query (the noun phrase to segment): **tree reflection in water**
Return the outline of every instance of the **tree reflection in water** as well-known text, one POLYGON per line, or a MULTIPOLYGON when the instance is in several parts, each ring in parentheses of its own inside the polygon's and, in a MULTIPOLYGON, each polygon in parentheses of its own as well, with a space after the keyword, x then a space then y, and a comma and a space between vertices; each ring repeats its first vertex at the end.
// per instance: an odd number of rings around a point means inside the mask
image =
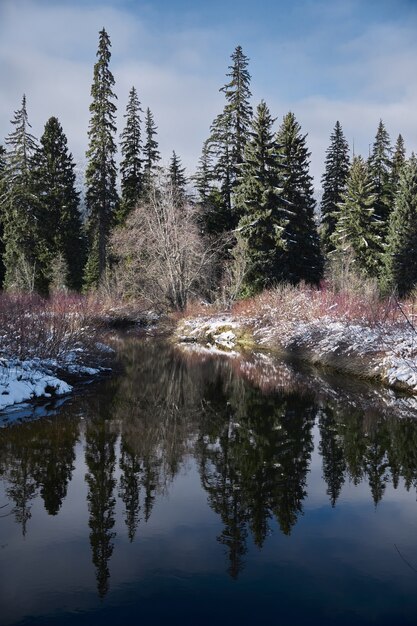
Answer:
POLYGON ((311 372, 301 373, 287 364, 259 360, 217 358, 197 353, 184 354, 156 338, 143 340, 125 339, 119 351, 124 373, 96 386, 65 405, 59 417, 2 429, 0 433, 0 473, 13 517, 24 535, 29 532, 33 501, 40 496, 49 515, 58 515, 74 471, 76 442, 84 441, 85 451, 89 536, 99 595, 104 596, 109 588, 110 562, 116 543, 116 504, 119 497, 128 541, 139 540, 141 525, 150 522, 155 501, 168 492, 171 484, 191 458, 195 458, 209 506, 219 516, 222 527, 217 539, 227 554, 227 572, 235 579, 243 569, 250 537, 260 549, 276 527, 289 536, 303 510, 307 495, 307 479, 313 448, 313 426, 317 423, 319 435, 318 451, 322 458, 322 471, 331 507, 335 507, 345 482, 368 483, 375 506, 382 501, 388 483, 396 489, 403 480, 406 490, 417 489, 417 421, 411 417, 377 410, 366 398, 376 395, 368 390, 352 392, 311 372))

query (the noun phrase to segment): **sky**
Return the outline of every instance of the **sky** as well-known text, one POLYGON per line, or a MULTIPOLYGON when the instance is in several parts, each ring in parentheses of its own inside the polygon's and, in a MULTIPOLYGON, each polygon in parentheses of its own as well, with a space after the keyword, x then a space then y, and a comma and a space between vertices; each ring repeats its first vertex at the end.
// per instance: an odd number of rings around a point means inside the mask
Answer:
POLYGON ((10 122, 25 92, 33 134, 39 138, 50 115, 58 117, 68 138, 69 146, 79 166, 85 163, 91 85, 100 29, 105 26, 112 43, 110 68, 115 78, 118 110, 118 132, 122 132, 128 93, 132 85, 136 86, 143 109, 149 106, 154 115, 163 162, 167 164, 174 149, 191 175, 194 171, 211 123, 224 106, 224 94, 218 91, 226 82, 230 56, 238 44, 248 56, 254 107, 264 98, 276 120, 276 129, 287 111, 293 111, 305 134, 311 154, 311 172, 318 188, 324 167, 325 152, 336 120, 340 121, 349 144, 356 154, 368 155, 380 118, 384 121, 393 143, 400 132, 404 136, 408 155, 417 148, 417 0, 209 0, 0 0, 0 144, 12 129, 10 122))

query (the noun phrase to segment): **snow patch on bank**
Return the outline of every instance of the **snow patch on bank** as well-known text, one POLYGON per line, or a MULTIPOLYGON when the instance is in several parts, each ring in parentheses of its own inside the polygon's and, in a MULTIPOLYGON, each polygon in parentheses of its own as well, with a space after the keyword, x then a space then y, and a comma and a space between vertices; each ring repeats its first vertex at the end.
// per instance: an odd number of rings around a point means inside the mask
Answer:
POLYGON ((277 350, 298 355, 315 364, 330 366, 340 371, 344 371, 366 378, 374 378, 392 387, 417 394, 417 332, 408 324, 377 324, 373 326, 345 321, 338 321, 326 316, 319 320, 305 321, 277 318, 276 322, 273 315, 268 315, 269 319, 226 316, 217 316, 182 320, 177 331, 177 341, 198 342, 212 350, 216 349, 233 351, 239 347, 239 337, 250 328, 253 334, 254 343, 266 349, 277 350))
POLYGON ((13 405, 37 398, 43 397, 48 398, 54 395, 63 395, 72 391, 72 386, 49 373, 49 370, 43 371, 39 368, 39 362, 35 360, 11 362, 3 361, 0 365, 0 410, 13 405))

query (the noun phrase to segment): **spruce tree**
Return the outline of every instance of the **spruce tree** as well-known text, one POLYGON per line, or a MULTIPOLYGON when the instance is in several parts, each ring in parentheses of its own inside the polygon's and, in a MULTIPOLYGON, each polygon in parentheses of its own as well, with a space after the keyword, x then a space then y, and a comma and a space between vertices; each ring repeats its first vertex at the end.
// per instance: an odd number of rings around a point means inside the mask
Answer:
POLYGON ((392 160, 391 181, 392 191, 394 198, 397 191, 402 170, 406 162, 406 152, 405 148, 404 139, 400 133, 395 144, 394 151, 392 160))
POLYGON ((327 253, 333 249, 331 242, 331 237, 334 231, 337 218, 338 206, 341 201, 341 197, 346 188, 346 182, 349 171, 349 148, 339 121, 337 121, 330 139, 330 145, 327 150, 325 164, 325 171, 322 177, 322 182, 323 194, 321 202, 321 238, 324 250, 327 253))
POLYGON ((305 281, 310 284, 317 284, 322 277, 323 269, 323 260, 320 248, 320 242, 314 214, 315 204, 312 178, 309 173, 309 161, 310 153, 306 146, 306 135, 301 135, 301 128, 293 113, 289 112, 284 118, 277 134, 278 152, 280 159, 280 173, 279 184, 282 189, 281 197, 291 211, 284 235, 287 247, 287 260, 288 264, 286 277, 289 282, 296 284, 301 281, 305 281))
POLYGON ((6 192, 5 176, 6 160, 6 151, 4 147, 0 143, 0 288, 3 283, 4 279, 5 270, 3 260, 4 253, 3 230, 2 207, 3 197, 6 192))
POLYGON ((145 118, 145 136, 146 142, 143 148, 144 174, 144 180, 145 190, 149 191, 154 177, 156 173, 158 165, 157 165, 160 160, 160 154, 158 148, 158 143, 155 137, 157 134, 157 128, 152 114, 149 108, 147 108, 145 118))
POLYGON ((132 87, 129 94, 129 98, 124 117, 126 118, 126 124, 121 136, 121 150, 122 160, 120 164, 121 182, 121 200, 119 209, 117 215, 117 222, 123 223, 128 215, 136 205, 143 192, 144 185, 141 152, 142 148, 141 133, 141 121, 140 114, 142 111, 135 87, 132 87))
POLYGON ((394 209, 390 217, 386 249, 384 255, 384 272, 382 280, 385 289, 396 289, 401 297, 406 295, 413 289, 417 282, 417 159, 414 154, 403 168, 400 180, 394 209))
POLYGON ((251 92, 250 89, 250 83, 251 77, 248 70, 248 59, 244 54, 241 46, 237 46, 231 56, 232 63, 229 67, 230 72, 226 75, 231 79, 220 91, 224 92, 227 103, 226 110, 230 114, 232 134, 231 139, 231 156, 233 167, 233 177, 237 177, 239 164, 243 161, 245 148, 247 140, 247 134, 251 126, 252 110, 250 103, 251 92))
POLYGON ((109 67, 111 55, 110 50, 111 43, 108 35, 104 28, 99 32, 99 44, 97 54, 98 59, 94 67, 93 83, 91 90, 92 102, 90 106, 91 117, 88 134, 89 138, 89 147, 86 154, 88 161, 86 172, 86 201, 88 216, 89 254, 85 270, 84 281, 86 288, 97 286, 106 268, 108 252, 107 248, 110 229, 114 220, 114 215, 118 205, 118 196, 116 188, 116 170, 115 155, 117 150, 115 140, 116 127, 115 123, 116 107, 113 101, 116 97, 113 91, 114 79, 109 67))
POLYGON ((381 233, 384 238, 388 225, 388 220, 393 204, 392 173, 392 152, 389 135, 382 120, 380 120, 369 160, 369 170, 374 185, 375 201, 374 207, 375 219, 380 220, 382 228, 381 233))
POLYGON ((244 286, 245 293, 253 293, 284 279, 286 266, 284 259, 286 247, 283 236, 287 222, 288 212, 279 194, 278 183, 278 175, 279 165, 275 140, 272 128, 274 121, 266 104, 262 101, 257 108, 245 152, 244 161, 241 167, 241 181, 236 194, 236 202, 242 215, 239 225, 240 234, 245 242, 248 268, 244 286))
POLYGON ((67 140, 61 125, 56 117, 52 117, 47 121, 40 143, 40 148, 35 152, 32 177, 34 193, 38 199, 40 236, 42 240, 44 255, 42 261, 42 266, 47 282, 51 282, 53 276, 59 270, 62 286, 72 289, 81 289, 85 244, 82 232, 81 216, 79 210, 79 195, 75 187, 76 179, 72 154, 68 151, 67 140))
POLYGON ((376 277, 380 266, 382 245, 381 230, 381 222, 375 215, 375 199, 374 186, 368 166, 361 157, 357 156, 353 158, 347 182, 347 187, 340 204, 337 224, 331 240, 335 248, 334 255, 338 256, 349 257, 357 273, 366 277, 376 277))
POLYGON ((23 96, 21 108, 15 112, 12 122, 14 129, 5 140, 8 148, 3 176, 2 213, 4 249, 3 261, 5 269, 4 287, 8 289, 17 289, 29 291, 44 289, 43 279, 38 258, 39 254, 39 237, 38 222, 36 210, 36 200, 32 192, 31 172, 33 163, 33 156, 37 146, 36 140, 30 132, 31 125, 28 120, 25 95, 23 96))
POLYGON ((172 186, 179 198, 184 198, 186 189, 187 181, 185 174, 185 169, 182 165, 181 160, 176 154, 175 151, 173 151, 170 163, 169 170, 169 174, 172 186))
POLYGON ((230 72, 226 75, 230 80, 219 90, 225 93, 226 103, 224 109, 215 119, 211 125, 208 143, 213 159, 213 177, 216 181, 221 195, 220 204, 216 209, 219 219, 218 232, 232 229, 237 225, 240 216, 234 205, 233 194, 238 183, 239 169, 244 157, 244 152, 251 123, 252 113, 250 102, 250 82, 251 78, 248 69, 248 58, 244 55, 241 46, 237 46, 231 57, 232 63, 229 67, 230 72))

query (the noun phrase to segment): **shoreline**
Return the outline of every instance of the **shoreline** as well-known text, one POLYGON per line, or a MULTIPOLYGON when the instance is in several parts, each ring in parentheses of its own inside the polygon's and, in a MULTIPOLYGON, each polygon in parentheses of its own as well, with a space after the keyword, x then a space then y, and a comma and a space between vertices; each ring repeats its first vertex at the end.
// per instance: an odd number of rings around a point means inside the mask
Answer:
POLYGON ((412 395, 417 395, 417 337, 414 329, 405 324, 398 324, 387 325, 377 324, 373 326, 344 320, 336 320, 326 317, 308 321, 265 322, 262 318, 218 313, 213 315, 189 317, 180 320, 173 334, 173 341, 179 343, 197 343, 212 351, 252 353, 258 351, 269 353, 284 359, 302 362, 321 367, 340 374, 347 374, 354 378, 376 382, 392 389, 412 395))

